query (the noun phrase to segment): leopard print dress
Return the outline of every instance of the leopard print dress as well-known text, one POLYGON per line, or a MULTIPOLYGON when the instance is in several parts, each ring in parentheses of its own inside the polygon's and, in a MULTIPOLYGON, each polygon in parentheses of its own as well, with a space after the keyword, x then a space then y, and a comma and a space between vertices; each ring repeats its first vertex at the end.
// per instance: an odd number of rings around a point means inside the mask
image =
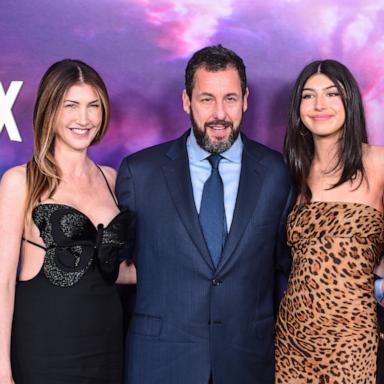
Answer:
POLYGON ((376 303, 374 295, 373 270, 380 257, 384 239, 384 214, 372 207, 357 203, 312 202, 294 207, 288 219, 288 242, 292 249, 293 264, 287 290, 280 305, 276 331, 276 383, 291 384, 375 384, 376 358, 378 342, 376 319, 376 303))

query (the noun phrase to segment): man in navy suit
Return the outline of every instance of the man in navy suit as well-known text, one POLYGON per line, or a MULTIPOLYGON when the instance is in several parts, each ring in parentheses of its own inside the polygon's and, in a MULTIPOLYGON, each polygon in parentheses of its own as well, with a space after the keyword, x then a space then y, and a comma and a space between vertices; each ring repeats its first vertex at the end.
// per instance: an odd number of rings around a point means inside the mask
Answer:
POLYGON ((219 45, 204 48, 193 55, 186 68, 185 87, 182 97, 184 110, 190 115, 192 128, 178 139, 143 150, 124 159, 120 168, 117 181, 117 194, 121 208, 129 208, 137 215, 137 235, 133 261, 137 270, 137 293, 135 310, 128 334, 126 383, 131 384, 272 384, 274 380, 274 332, 277 276, 279 272, 289 273, 290 262, 285 239, 286 217, 292 202, 290 179, 280 154, 239 134, 243 115, 248 106, 248 93, 245 69, 242 59, 232 51, 219 45))

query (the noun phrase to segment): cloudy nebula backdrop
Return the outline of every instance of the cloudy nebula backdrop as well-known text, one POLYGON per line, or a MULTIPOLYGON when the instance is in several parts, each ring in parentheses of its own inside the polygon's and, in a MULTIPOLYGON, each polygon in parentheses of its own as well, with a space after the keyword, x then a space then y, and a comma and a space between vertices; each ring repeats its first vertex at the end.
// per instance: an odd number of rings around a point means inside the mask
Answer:
POLYGON ((181 97, 185 64, 191 54, 203 46, 220 43, 236 51, 246 62, 251 93, 249 109, 245 117, 244 130, 249 136, 278 150, 282 148, 290 89, 295 78, 304 65, 315 59, 333 58, 341 61, 351 69, 360 84, 365 103, 370 141, 376 144, 384 144, 384 0, 261 0, 59 0, 0 0, 0 80, 6 92, 11 81, 23 81, 23 86, 12 109, 23 142, 12 142, 5 127, 0 134, 0 175, 10 166, 26 162, 32 155, 32 110, 36 89, 40 78, 50 64, 63 58, 78 58, 92 65, 104 78, 111 96, 112 114, 110 129, 104 141, 92 149, 92 156, 97 162, 117 167, 123 156, 143 148, 181 135, 189 126, 189 119, 182 110, 181 97))

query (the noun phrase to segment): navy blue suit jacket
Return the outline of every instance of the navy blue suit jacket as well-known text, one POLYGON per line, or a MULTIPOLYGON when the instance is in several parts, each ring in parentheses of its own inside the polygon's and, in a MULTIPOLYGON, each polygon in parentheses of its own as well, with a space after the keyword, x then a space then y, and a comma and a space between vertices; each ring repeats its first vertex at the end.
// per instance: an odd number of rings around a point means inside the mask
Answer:
POLYGON ((274 380, 274 337, 276 276, 279 271, 289 273, 290 261, 285 239, 286 219, 292 200, 290 179, 280 154, 243 136, 244 148, 239 186, 232 224, 219 265, 214 268, 200 228, 198 216, 194 203, 186 146, 188 132, 179 139, 144 150, 124 159, 119 170, 116 191, 121 208, 130 208, 137 216, 137 233, 133 260, 136 266, 138 279, 135 312, 129 329, 128 340, 126 384, 207 384, 211 373, 215 383, 224 384, 272 384, 274 380))

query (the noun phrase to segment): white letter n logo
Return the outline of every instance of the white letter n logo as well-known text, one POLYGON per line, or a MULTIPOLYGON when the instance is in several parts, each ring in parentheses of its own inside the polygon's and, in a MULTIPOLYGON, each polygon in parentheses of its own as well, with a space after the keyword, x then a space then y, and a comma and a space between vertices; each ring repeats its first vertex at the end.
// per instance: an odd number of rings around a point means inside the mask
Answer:
POLYGON ((11 141, 16 141, 21 142, 22 140, 12 113, 12 108, 18 94, 23 84, 23 81, 12 81, 6 94, 0 81, 0 134, 4 126, 8 133, 9 137, 11 141))

